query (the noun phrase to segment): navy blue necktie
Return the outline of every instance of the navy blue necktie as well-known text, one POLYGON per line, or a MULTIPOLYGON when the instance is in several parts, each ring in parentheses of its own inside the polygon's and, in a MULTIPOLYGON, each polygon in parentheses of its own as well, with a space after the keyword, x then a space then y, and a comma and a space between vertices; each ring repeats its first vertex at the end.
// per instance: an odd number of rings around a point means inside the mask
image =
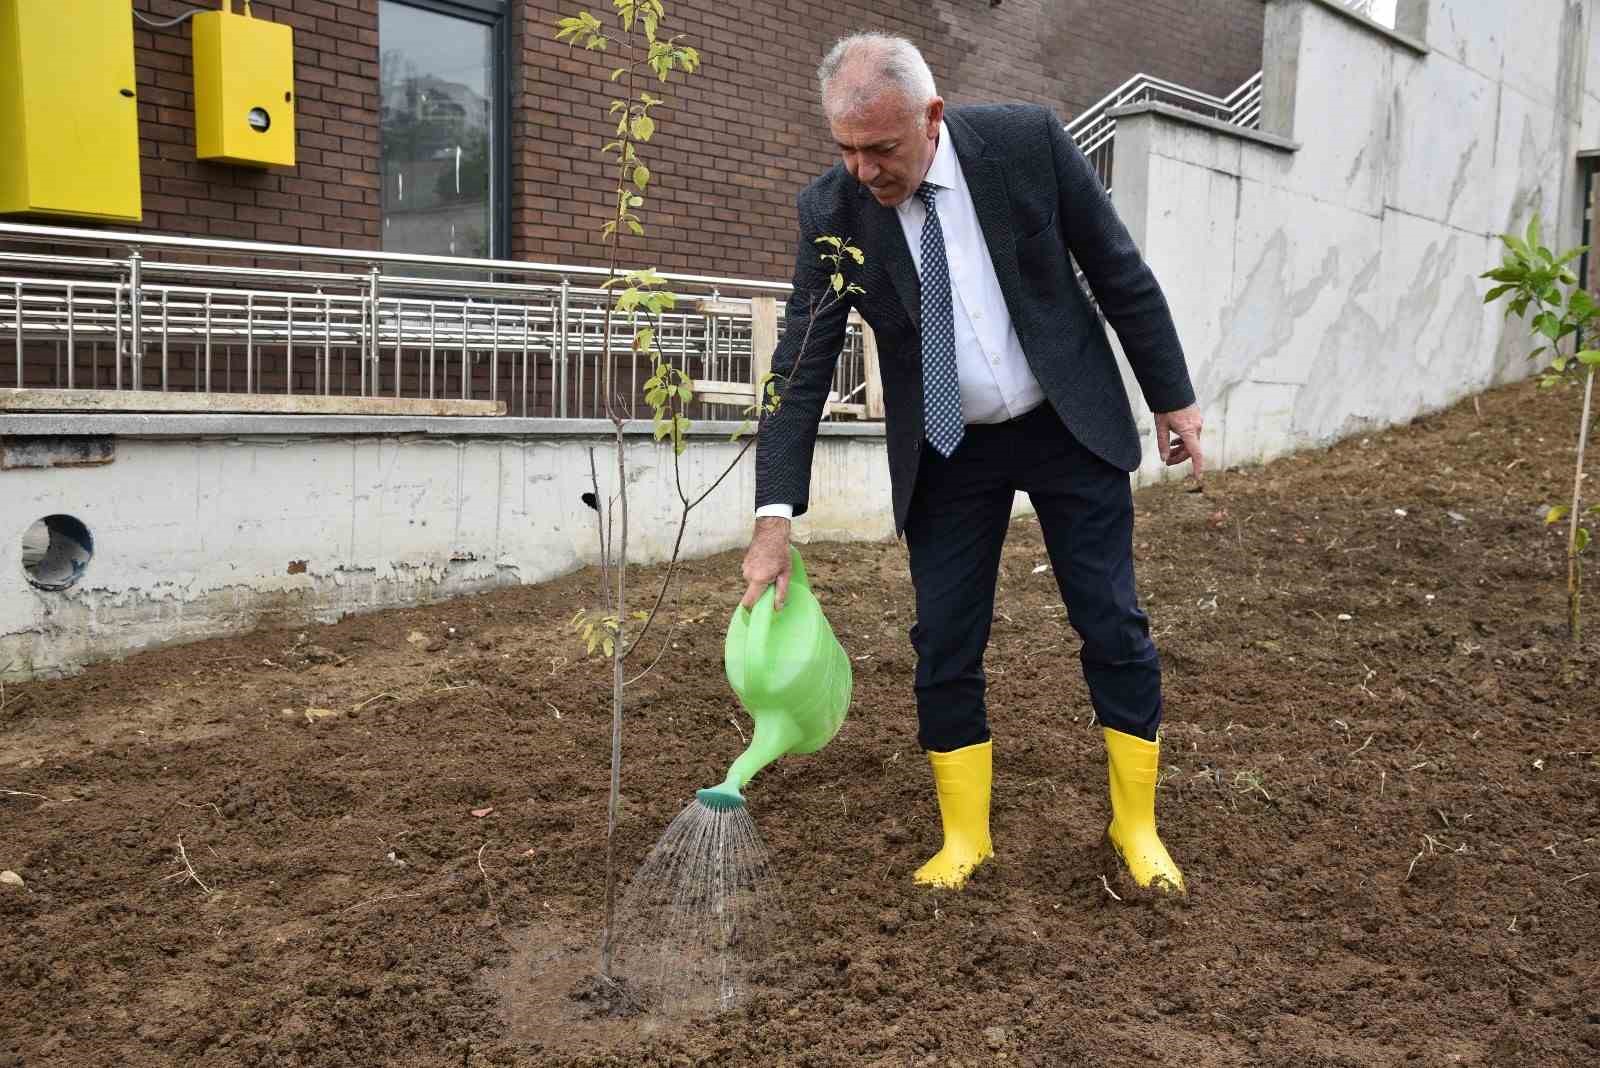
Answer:
POLYGON ((951 284, 942 229, 935 205, 937 187, 923 182, 915 193, 928 211, 921 235, 921 337, 922 349, 925 435, 937 452, 948 458, 955 450, 965 434, 955 348, 951 284))

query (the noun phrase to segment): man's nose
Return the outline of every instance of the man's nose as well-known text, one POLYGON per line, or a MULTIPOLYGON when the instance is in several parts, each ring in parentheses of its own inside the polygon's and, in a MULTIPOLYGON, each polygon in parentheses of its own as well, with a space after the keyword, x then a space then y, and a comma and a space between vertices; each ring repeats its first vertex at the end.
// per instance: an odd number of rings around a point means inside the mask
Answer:
POLYGON ((875 164, 866 160, 859 160, 856 166, 855 176, 860 183, 871 185, 880 172, 880 168, 875 164))

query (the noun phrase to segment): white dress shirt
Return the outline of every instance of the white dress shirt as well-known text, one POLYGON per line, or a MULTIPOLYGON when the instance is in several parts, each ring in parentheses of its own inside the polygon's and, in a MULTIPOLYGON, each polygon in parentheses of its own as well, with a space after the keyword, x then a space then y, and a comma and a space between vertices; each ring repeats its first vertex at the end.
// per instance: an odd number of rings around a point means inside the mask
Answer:
MULTIPOLYGON (((924 181, 938 188, 935 203, 943 235, 951 283, 957 367, 964 424, 1001 423, 1027 413, 1045 399, 1042 391, 1030 370, 1008 310, 962 169, 945 125, 941 122, 936 152, 924 181)), ((921 276, 921 238, 928 211, 915 194, 895 208, 915 268, 921 276)), ((793 517, 793 504, 773 503, 757 509, 757 516, 793 517)))

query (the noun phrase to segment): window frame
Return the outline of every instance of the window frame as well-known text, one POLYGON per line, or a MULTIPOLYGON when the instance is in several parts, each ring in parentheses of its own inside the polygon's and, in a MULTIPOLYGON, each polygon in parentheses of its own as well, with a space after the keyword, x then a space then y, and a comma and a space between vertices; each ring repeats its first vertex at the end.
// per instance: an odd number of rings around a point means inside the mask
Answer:
MULTIPOLYGON (((488 26, 491 32, 492 98, 495 114, 490 126, 490 235, 488 259, 509 259, 512 214, 509 199, 511 184, 511 166, 509 146, 511 119, 511 64, 510 0, 381 0, 488 26)), ((382 160, 382 129, 379 125, 379 153, 382 160)), ((381 2, 378 16, 381 41, 381 2)), ((379 62, 381 68, 382 56, 380 43, 379 62)))

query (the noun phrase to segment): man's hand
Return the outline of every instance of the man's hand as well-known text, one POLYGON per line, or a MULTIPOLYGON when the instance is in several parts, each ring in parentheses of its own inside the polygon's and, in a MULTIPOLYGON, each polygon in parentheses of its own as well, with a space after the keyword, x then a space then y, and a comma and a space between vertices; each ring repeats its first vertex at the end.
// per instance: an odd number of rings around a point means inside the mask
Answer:
POLYGON ((1197 482, 1203 481, 1203 459, 1200 441, 1202 426, 1202 418, 1198 405, 1191 405, 1185 408, 1165 413, 1154 413, 1158 451, 1166 466, 1174 466, 1186 460, 1193 460, 1193 475, 1197 482))
POLYGON ((764 516, 756 518, 754 533, 743 563, 743 575, 749 585, 741 603, 747 609, 753 608, 768 586, 776 583, 775 610, 781 610, 786 600, 791 570, 789 547, 791 520, 775 516, 764 516))

